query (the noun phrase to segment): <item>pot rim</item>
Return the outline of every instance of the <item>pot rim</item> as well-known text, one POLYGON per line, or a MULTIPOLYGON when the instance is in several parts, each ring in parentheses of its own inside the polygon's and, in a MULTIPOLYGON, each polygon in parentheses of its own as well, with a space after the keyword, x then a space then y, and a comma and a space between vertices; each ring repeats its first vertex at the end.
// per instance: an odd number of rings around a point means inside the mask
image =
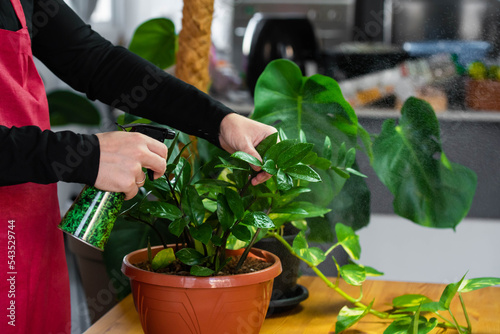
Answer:
MULTIPOLYGON (((256 248, 252 248, 249 255, 273 263, 270 267, 251 273, 222 276, 199 277, 193 276, 181 276, 155 273, 140 269, 132 264, 147 260, 147 247, 130 253, 125 256, 122 263, 122 272, 132 280, 155 285, 185 288, 215 288, 234 287, 262 283, 273 279, 281 273, 282 269, 280 259, 275 255, 267 251, 256 248)), ((163 249, 163 246, 156 246, 151 248, 153 255, 163 249)), ((243 249, 234 251, 228 250, 228 252, 238 255, 242 253, 243 249)), ((175 245, 166 245, 172 247, 175 245)))

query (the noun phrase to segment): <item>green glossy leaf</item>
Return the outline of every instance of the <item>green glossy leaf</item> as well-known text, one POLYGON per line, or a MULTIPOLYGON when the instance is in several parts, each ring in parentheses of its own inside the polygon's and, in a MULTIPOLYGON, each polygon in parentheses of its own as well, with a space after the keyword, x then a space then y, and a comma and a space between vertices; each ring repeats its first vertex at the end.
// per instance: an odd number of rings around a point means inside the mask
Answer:
POLYGON ((344 163, 343 165, 347 168, 347 167, 351 167, 355 161, 356 157, 356 149, 354 148, 352 148, 347 151, 344 163))
POLYGON ((299 163, 302 159, 306 157, 308 153, 312 150, 314 144, 306 143, 298 143, 279 154, 277 162, 277 166, 282 169, 286 169, 299 163))
POLYGON ((310 182, 321 182, 321 178, 317 172, 315 171, 310 167, 306 165, 299 164, 288 168, 283 171, 287 174, 296 179, 304 180, 310 182))
POLYGON ((170 264, 176 260, 173 249, 171 248, 166 248, 157 253, 153 259, 151 265, 153 270, 156 270, 167 267, 170 264))
POLYGON ((293 186, 293 181, 290 176, 285 173, 284 171, 280 170, 279 169, 277 175, 276 173, 276 177, 278 188, 279 190, 284 191, 290 190, 293 186))
POLYGON ((340 333, 345 330, 351 327, 361 319, 368 313, 374 303, 372 302, 366 309, 358 308, 351 309, 345 306, 341 309, 337 317, 337 321, 335 327, 335 333, 340 333))
POLYGON ((342 165, 345 159, 347 150, 347 147, 345 142, 342 142, 338 149, 337 156, 337 165, 342 165))
POLYGON ((190 270, 190 274, 194 276, 205 277, 210 276, 215 272, 211 269, 206 267, 195 265, 193 266, 192 266, 190 270))
POLYGON ((362 142, 364 147, 364 152, 368 157, 371 164, 373 161, 372 139, 372 137, 370 133, 359 123, 358 124, 358 135, 362 142))
POLYGON ((485 277, 483 278, 479 278, 467 279, 463 281, 458 291, 459 292, 463 293, 472 291, 487 287, 493 286, 500 285, 500 278, 490 277, 485 277))
MULTIPOLYGON (((308 238, 312 241, 314 236, 314 241, 325 242, 335 242, 333 233, 336 222, 341 222, 345 225, 349 226, 356 230, 368 225, 370 218, 371 211, 370 206, 370 201, 371 193, 364 179, 357 177, 351 177, 346 181, 339 194, 330 203, 324 206, 332 210, 326 217, 326 219, 319 218, 315 218, 315 224, 310 225, 311 230, 308 238)), ((321 193, 315 196, 313 192, 310 200, 318 204, 322 204, 322 199, 318 198, 321 193)), ((317 183, 310 185, 314 192, 315 186, 323 183, 317 183)))
POLYGON ((221 194, 220 193, 217 197, 217 216, 220 223, 224 230, 230 229, 233 225, 235 221, 234 215, 229 205, 225 196, 221 194))
POLYGON ((212 228, 209 224, 202 224, 196 227, 191 227, 189 231, 193 238, 199 241, 204 244, 206 244, 211 240, 212 236, 213 229, 212 228))
POLYGON ((265 213, 261 212, 251 212, 244 216, 242 223, 246 225, 251 226, 258 228, 271 228, 275 227, 274 223, 273 222, 265 213))
POLYGON ((263 157, 264 161, 270 160, 277 161, 281 153, 285 152, 288 149, 293 146, 296 142, 296 140, 289 139, 287 140, 283 140, 272 146, 267 150, 263 157))
POLYGON ((304 232, 308 229, 307 221, 305 220, 295 220, 291 222, 291 223, 294 227, 301 231, 305 231, 304 232))
MULTIPOLYGON (((170 187, 167 180, 165 176, 161 176, 161 177, 153 181, 151 181, 148 179, 146 179, 145 187, 148 187, 150 184, 153 188, 166 192, 170 192, 170 187)), ((146 188, 149 189, 151 188, 146 188)))
POLYGON ((239 151, 232 154, 231 157, 247 162, 250 164, 261 167, 262 165, 262 163, 255 157, 245 152, 239 151))
POLYGON ((177 250, 176 256, 180 261, 187 265, 193 266, 194 265, 199 265, 205 262, 206 258, 200 253, 194 249, 190 248, 183 248, 178 251, 177 250))
POLYGON ((279 139, 280 137, 282 141, 283 139, 283 141, 288 139, 287 135, 286 134, 281 127, 280 129, 279 127, 278 133, 279 131, 279 139))
POLYGON ((363 266, 365 270, 366 276, 370 276, 374 277, 383 276, 384 274, 384 273, 377 270, 369 266, 363 266))
POLYGON ((60 126, 70 124, 78 124, 98 126, 101 121, 101 117, 97 108, 85 97, 69 91, 63 90, 57 90, 47 94, 47 99, 49 108, 50 122, 51 126, 60 126))
MULTIPOLYGON (((316 166, 318 163, 318 159, 320 159, 319 155, 315 152, 314 151, 310 151, 301 161, 302 164, 311 165, 312 165, 316 166)), ((322 161, 327 160, 329 163, 329 160, 322 158, 321 157, 322 161)))
POLYGON ((421 313, 422 312, 433 312, 435 313, 439 311, 443 311, 447 310, 443 308, 439 303, 440 302, 429 302, 421 304, 421 305, 398 309, 395 313, 402 313, 415 312, 420 308, 421 313))
POLYGON ((352 168, 346 168, 347 169, 345 170, 351 174, 353 174, 360 177, 366 178, 368 177, 357 170, 352 168))
POLYGON ((293 250, 300 256, 302 257, 313 265, 316 266, 323 262, 326 258, 324 252, 320 249, 316 247, 309 247, 304 232, 300 232, 294 239, 292 246, 293 250))
POLYGON ((304 158, 304 163, 307 164, 313 165, 313 166, 323 170, 326 170, 332 167, 332 163, 330 160, 320 157, 318 157, 314 162, 310 163, 306 163, 304 158))
POLYGON ((171 181, 174 185, 175 189, 181 192, 183 192, 184 188, 190 184, 191 174, 191 166, 187 160, 185 158, 181 157, 174 170, 172 173, 174 175, 174 179, 171 181))
POLYGON ((444 290, 440 298, 439 303, 441 307, 447 310, 449 310, 449 309, 451 302, 459 290, 460 286, 461 286, 463 281, 464 281, 465 275, 464 275, 460 281, 456 283, 452 283, 447 285, 444 290))
POLYGON ((225 191, 226 201, 227 199, 228 204, 236 219, 242 219, 245 211, 243 201, 239 194, 235 191, 230 188, 226 188, 225 191))
POLYGON ((169 232, 178 237, 181 235, 184 230, 185 227, 188 226, 189 222, 189 218, 185 217, 182 217, 178 219, 169 224, 168 228, 169 232))
POLYGON ((301 232, 294 238, 293 245, 294 251, 298 253, 299 251, 303 249, 307 249, 309 247, 304 233, 302 232, 301 232))
POLYGON ((275 160, 269 159, 262 165, 262 169, 266 172, 272 175, 276 175, 278 171, 278 170, 274 161, 275 160))
POLYGON ((250 167, 248 165, 244 167, 236 166, 238 165, 233 164, 221 157, 218 158, 221 160, 222 164, 216 165, 215 164, 215 168, 227 168, 231 170, 235 170, 248 171, 250 167))
POLYGON ((425 296, 418 294, 407 294, 405 295, 399 296, 393 299, 392 303, 393 307, 398 308, 406 308, 416 306, 418 306, 424 303, 428 303, 432 301, 432 300, 425 296))
POLYGON ((263 140, 257 145, 256 149, 260 156, 263 157, 269 148, 277 143, 278 139, 278 132, 275 133, 271 135, 270 135, 263 140))
POLYGON ((205 208, 202 199, 198 193, 194 186, 188 186, 184 193, 184 197, 182 203, 183 209, 185 213, 191 220, 195 225, 200 225, 203 223, 205 216, 205 208))
POLYGON ((342 169, 339 168, 334 166, 331 166, 331 168, 336 174, 345 179, 346 179, 350 178, 350 174, 342 169))
POLYGON ((329 209, 309 202, 299 201, 295 201, 290 203, 285 206, 275 209, 268 215, 276 224, 308 218, 322 216, 329 212, 329 209))
POLYGON ((300 130, 299 133, 299 142, 303 143, 307 143, 307 138, 304 132, 305 131, 300 130))
POLYGON ((355 264, 348 264, 340 267, 340 273, 342 277, 348 284, 356 286, 360 286, 366 279, 366 273, 364 268, 355 264))
POLYGON ((304 187, 295 187, 287 191, 282 192, 281 195, 276 198, 275 199, 276 203, 276 207, 280 207, 292 201, 302 194, 311 192, 312 191, 308 188, 304 187))
POLYGON ((448 162, 443 165, 443 159, 439 158, 443 153, 440 140, 439 123, 431 107, 427 102, 414 98, 409 98, 405 103, 401 111, 402 115, 398 126, 391 119, 384 123, 381 134, 377 137, 373 144, 373 167, 379 178, 388 188, 394 196, 393 206, 397 214, 421 225, 444 228, 454 228, 465 216, 470 208, 477 183, 477 176, 473 171, 461 165, 448 162))
POLYGON ((322 157, 328 160, 331 160, 332 156, 332 143, 330 137, 326 136, 325 139, 323 146, 323 152, 322 157))
POLYGON ((170 220, 175 220, 181 217, 183 213, 176 206, 169 203, 156 201, 147 201, 142 203, 140 207, 141 211, 152 215, 159 218, 164 218, 170 220))
POLYGON ((145 22, 138 27, 135 31, 129 46, 129 50, 154 64, 162 69, 164 69, 174 64, 175 61, 177 38, 174 25, 171 20, 164 18, 157 18, 145 22))
MULTIPOLYGON (((409 334, 414 333, 413 328, 414 322, 413 318, 409 317, 399 319, 395 320, 390 326, 388 326, 384 332, 384 334, 409 334)), ((426 334, 430 332, 437 326, 438 322, 436 318, 432 318, 428 320, 424 317, 420 315, 418 325, 418 333, 414 334, 426 334)))
POLYGON ((359 243, 359 236, 355 234, 352 228, 341 223, 337 223, 335 226, 335 229, 338 242, 344 249, 349 255, 352 259, 357 260, 360 258, 361 251, 361 247, 359 243))
POLYGON ((232 227, 231 231, 234 236, 239 240, 246 242, 248 242, 250 241, 252 237, 252 233, 250 231, 247 226, 240 224, 237 225, 232 227))

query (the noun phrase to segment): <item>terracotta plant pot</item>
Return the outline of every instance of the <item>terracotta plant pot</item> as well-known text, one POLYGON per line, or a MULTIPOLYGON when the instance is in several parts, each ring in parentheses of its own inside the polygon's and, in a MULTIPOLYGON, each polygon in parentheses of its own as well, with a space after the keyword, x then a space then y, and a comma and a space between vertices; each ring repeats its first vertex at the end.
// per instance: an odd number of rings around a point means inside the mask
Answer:
MULTIPOLYGON (((271 253, 257 249, 253 249, 248 256, 260 258, 274 264, 263 270, 253 273, 228 276, 204 277, 179 276, 154 273, 139 269, 132 264, 147 261, 147 249, 141 249, 125 256, 122 266, 123 273, 130 278, 135 307, 139 314, 143 330, 147 334, 164 333, 189 334, 208 334, 259 333, 261 327, 265 317, 271 296, 273 281, 281 272, 281 264, 279 258, 271 253)), ((164 247, 158 246, 152 249, 153 256, 164 247)), ((228 255, 240 255, 243 250, 238 251, 228 251, 228 255)))

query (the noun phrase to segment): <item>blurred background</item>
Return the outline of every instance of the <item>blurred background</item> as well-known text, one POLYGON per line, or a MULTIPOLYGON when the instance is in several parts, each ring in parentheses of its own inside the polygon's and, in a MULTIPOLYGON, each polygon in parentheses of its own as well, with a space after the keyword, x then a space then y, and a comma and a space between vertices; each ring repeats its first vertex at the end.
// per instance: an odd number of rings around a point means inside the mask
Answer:
MULTIPOLYGON (((253 109, 252 98, 257 77, 272 59, 287 58, 298 64, 305 75, 324 74, 338 81, 346 98, 356 110, 361 123, 370 133, 378 133, 384 120, 397 117, 402 103, 410 96, 418 96, 432 104, 441 123, 443 147, 449 158, 474 170, 478 175, 478 188, 470 213, 455 231, 430 231, 392 215, 392 196, 374 175, 368 174, 368 184, 372 193, 371 203, 373 215, 369 226, 359 231, 363 253, 361 261, 386 273, 383 279, 445 283, 460 279, 466 269, 473 276, 500 276, 500 244, 497 240, 500 235, 500 151, 500 0, 215 0, 215 11, 212 26, 212 84, 210 94, 243 115, 249 115, 253 109), (426 276, 417 264, 424 264, 435 276, 426 276)), ((178 33, 181 27, 183 0, 66 0, 96 31, 118 45, 127 47, 137 26, 148 19, 162 17, 171 19, 178 33)), ((100 303, 89 301, 82 291, 80 273, 72 252, 68 252, 68 264, 72 275, 73 333, 80 333, 98 317, 92 311, 104 312, 114 304, 113 297, 102 293, 100 303)), ((81 185, 60 184, 61 211, 63 215, 81 189, 81 185)), ((37 62, 48 92, 68 88, 37 62)), ((102 121, 98 127, 68 126, 73 130, 81 132, 109 131, 114 125, 102 121)), ((97 102, 93 102, 105 121, 112 111, 97 102)), ((368 160, 359 162, 361 171, 368 170, 368 160)))

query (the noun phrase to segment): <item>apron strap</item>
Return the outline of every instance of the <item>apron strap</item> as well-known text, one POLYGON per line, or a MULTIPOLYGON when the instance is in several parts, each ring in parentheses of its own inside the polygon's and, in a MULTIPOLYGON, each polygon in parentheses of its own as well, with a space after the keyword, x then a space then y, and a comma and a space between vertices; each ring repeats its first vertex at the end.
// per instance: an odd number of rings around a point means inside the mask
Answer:
POLYGON ((17 17, 21 24, 22 28, 26 28, 27 24, 26 25, 26 20, 22 6, 20 0, 10 0, 13 7, 17 16, 17 17))

